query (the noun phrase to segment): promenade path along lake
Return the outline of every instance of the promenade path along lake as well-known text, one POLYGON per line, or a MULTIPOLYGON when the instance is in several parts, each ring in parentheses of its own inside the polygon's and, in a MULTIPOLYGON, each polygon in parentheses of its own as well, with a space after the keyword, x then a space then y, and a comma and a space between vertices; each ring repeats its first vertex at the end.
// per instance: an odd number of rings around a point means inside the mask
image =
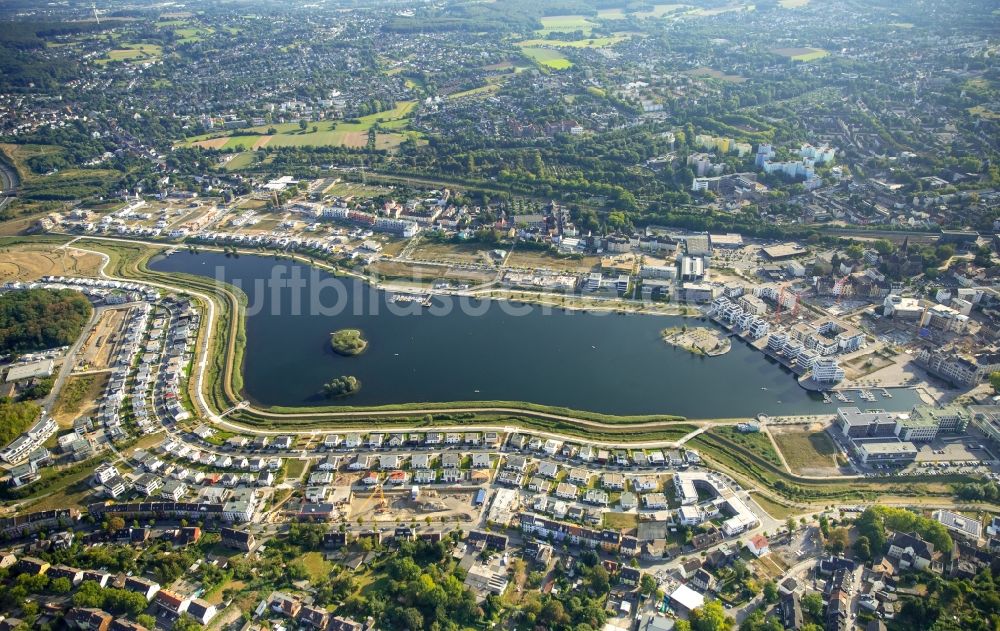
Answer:
MULTIPOLYGON (((522 401, 618 415, 673 414, 694 418, 726 418, 759 415, 834 414, 837 404, 824 404, 820 395, 803 390, 792 375, 743 342, 734 339, 732 351, 719 357, 698 357, 662 342, 661 332, 668 327, 713 325, 683 317, 570 311, 446 296, 435 297, 431 308, 390 303, 388 295, 356 279, 335 277, 308 265, 267 256, 247 255, 227 258, 224 254, 180 252, 150 261, 153 271, 195 274, 238 284, 249 298, 244 366, 244 395, 258 406, 367 406, 421 402, 482 401, 522 401), (330 346, 330 333, 345 328, 361 329, 370 346, 355 358, 337 355, 330 346), (322 395, 323 384, 340 375, 354 375, 365 385, 355 396, 331 401, 322 395), (303 288, 297 291, 270 287, 276 265, 282 278, 302 278, 303 288), (328 311, 313 313, 312 296, 328 311)), ((915 391, 895 389, 891 398, 854 404, 861 408, 908 409, 920 401, 915 391)))

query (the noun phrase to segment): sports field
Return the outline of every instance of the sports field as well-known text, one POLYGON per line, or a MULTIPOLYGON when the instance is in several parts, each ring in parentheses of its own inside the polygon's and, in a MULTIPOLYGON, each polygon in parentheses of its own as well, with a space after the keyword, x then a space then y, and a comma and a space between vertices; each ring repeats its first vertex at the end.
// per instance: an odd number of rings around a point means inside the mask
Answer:
POLYGON ((530 47, 525 47, 521 50, 526 56, 537 64, 546 67, 556 70, 560 70, 567 69, 573 66, 573 62, 571 61, 558 51, 550 48, 530 47))

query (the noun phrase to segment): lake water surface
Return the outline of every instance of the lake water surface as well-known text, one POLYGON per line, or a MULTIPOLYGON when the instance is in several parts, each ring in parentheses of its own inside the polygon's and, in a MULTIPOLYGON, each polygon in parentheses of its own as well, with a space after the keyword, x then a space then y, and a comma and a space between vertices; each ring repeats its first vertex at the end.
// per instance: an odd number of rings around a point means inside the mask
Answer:
MULTIPOLYGON (((226 257, 222 254, 180 252, 151 261, 152 270, 223 278, 239 284, 249 297, 244 375, 245 396, 260 406, 360 405, 489 400, 531 402, 613 414, 676 414, 692 418, 712 418, 775 414, 833 413, 837 404, 824 404, 820 396, 800 388, 794 376, 735 338, 732 351, 720 357, 697 357, 663 343, 659 331, 670 326, 713 326, 695 319, 665 316, 602 314, 552 310, 518 304, 464 300, 465 309, 453 302, 449 314, 437 315, 449 298, 436 298, 433 309, 404 309, 388 302, 385 294, 355 280, 337 278, 308 266, 264 256, 226 257), (369 342, 368 350, 358 357, 341 357, 330 349, 329 333, 342 328, 360 328, 369 342), (362 381, 362 391, 348 398, 329 401, 319 394, 324 383, 339 375, 354 375, 362 381), (295 276, 304 279, 300 290, 275 289, 264 280, 272 278, 277 265, 283 279, 295 276), (314 313, 317 295, 326 312, 314 313), (330 308, 339 300, 343 309, 330 308)), ((914 390, 895 389, 892 398, 870 403, 858 400, 855 406, 906 410, 920 401, 914 390)))

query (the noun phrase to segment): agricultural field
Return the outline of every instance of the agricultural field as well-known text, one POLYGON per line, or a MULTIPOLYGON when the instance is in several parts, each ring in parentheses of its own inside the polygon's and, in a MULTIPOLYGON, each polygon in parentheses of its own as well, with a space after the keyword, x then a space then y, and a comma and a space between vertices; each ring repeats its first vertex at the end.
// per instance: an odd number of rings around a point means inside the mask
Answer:
POLYGON ((819 48, 803 47, 794 47, 790 48, 778 48, 770 50, 773 53, 788 58, 794 61, 805 62, 813 61, 828 56, 829 52, 819 48))
POLYGON ((558 51, 550 48, 528 47, 524 47, 521 52, 538 65, 556 70, 568 69, 575 64, 558 51))
POLYGON ((117 48, 109 51, 107 57, 95 60, 99 64, 105 64, 118 61, 125 62, 135 62, 150 61, 158 59, 162 57, 162 47, 154 44, 136 43, 132 44, 122 44, 117 48))
POLYGON ((549 16, 540 18, 543 28, 535 32, 543 36, 556 32, 569 32, 582 31, 587 35, 597 25, 582 15, 562 15, 560 16, 549 16))
POLYGON ((818 425, 804 430, 800 428, 772 428, 771 433, 781 452, 793 473, 804 475, 827 475, 840 473, 836 461, 837 449, 832 439, 818 425))

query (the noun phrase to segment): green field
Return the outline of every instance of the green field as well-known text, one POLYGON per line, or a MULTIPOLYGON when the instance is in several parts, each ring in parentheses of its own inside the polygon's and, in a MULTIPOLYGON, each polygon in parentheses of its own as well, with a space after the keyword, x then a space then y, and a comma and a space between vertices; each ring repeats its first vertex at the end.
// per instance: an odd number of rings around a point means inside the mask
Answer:
POLYGON ((419 134, 407 131, 409 116, 416 105, 416 101, 401 101, 393 109, 361 117, 354 122, 340 121, 328 121, 310 122, 303 131, 298 122, 281 123, 248 128, 246 133, 233 136, 221 136, 217 134, 208 134, 187 138, 181 144, 185 146, 194 146, 226 150, 252 150, 264 147, 329 146, 365 147, 368 142, 368 131, 377 123, 383 131, 376 133, 376 149, 392 150, 408 138, 420 139, 419 134), (272 128, 277 132, 272 135, 266 134, 272 128), (318 131, 311 131, 314 125, 318 131))
POLYGON ((108 52, 107 57, 98 59, 95 62, 102 65, 115 61, 123 61, 127 62, 140 61, 146 61, 158 59, 162 56, 162 47, 158 45, 137 43, 135 44, 124 44, 119 47, 108 52))
POLYGON ((229 171, 233 171, 245 168, 251 166, 255 161, 255 153, 247 151, 239 153, 232 157, 226 164, 225 168, 229 171))
POLYGON ((174 34, 177 38, 177 43, 191 43, 201 41, 215 32, 212 28, 179 28, 173 31, 174 34))
POLYGON ((448 99, 455 99, 471 97, 475 97, 488 96, 496 92, 501 88, 500 84, 493 83, 468 90, 453 93, 448 95, 448 99))
POLYGON ((616 44, 628 38, 626 36, 618 35, 608 37, 602 37, 571 41, 552 40, 542 39, 530 39, 516 43, 522 48, 529 47, 539 47, 544 46, 574 48, 600 48, 616 44))
POLYGON ((651 9, 640 11, 627 11, 621 8, 603 9, 598 11, 597 17, 606 20, 622 20, 629 17, 642 18, 660 18, 666 15, 677 12, 684 9, 690 8, 690 5, 680 4, 654 4, 651 9))
POLYGON ((797 47, 793 48, 784 48, 772 49, 772 53, 789 58, 794 61, 807 62, 819 59, 828 56, 829 52, 822 49, 807 47, 797 47))
POLYGON ((354 197, 371 198, 389 192, 389 189, 378 186, 372 186, 354 182, 342 181, 334 184, 323 191, 323 194, 332 195, 339 197, 354 197))
POLYGON ((543 36, 555 32, 573 32, 579 30, 587 34, 597 25, 582 15, 562 15, 560 16, 551 16, 539 18, 544 28, 535 32, 543 36))
POLYGON ((641 11, 634 14, 637 17, 642 17, 646 18, 653 17, 658 18, 690 7, 690 5, 680 4, 655 4, 651 10, 647 11, 641 11))
POLYGON ((549 48, 529 47, 525 47, 521 50, 526 56, 538 65, 557 70, 567 69, 573 66, 573 62, 571 61, 558 51, 549 48))

